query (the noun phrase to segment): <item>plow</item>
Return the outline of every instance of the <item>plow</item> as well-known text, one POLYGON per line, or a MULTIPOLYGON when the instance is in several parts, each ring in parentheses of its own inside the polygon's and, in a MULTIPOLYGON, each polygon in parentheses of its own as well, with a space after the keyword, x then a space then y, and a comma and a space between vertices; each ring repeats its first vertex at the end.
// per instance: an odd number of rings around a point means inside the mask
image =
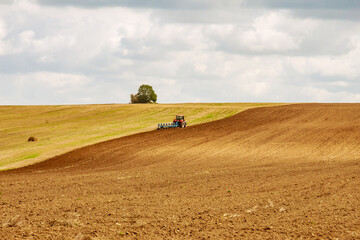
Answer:
POLYGON ((183 128, 187 127, 187 122, 185 121, 185 117, 182 115, 176 115, 176 116, 172 123, 159 123, 158 126, 157 130, 163 129, 178 128, 183 128))

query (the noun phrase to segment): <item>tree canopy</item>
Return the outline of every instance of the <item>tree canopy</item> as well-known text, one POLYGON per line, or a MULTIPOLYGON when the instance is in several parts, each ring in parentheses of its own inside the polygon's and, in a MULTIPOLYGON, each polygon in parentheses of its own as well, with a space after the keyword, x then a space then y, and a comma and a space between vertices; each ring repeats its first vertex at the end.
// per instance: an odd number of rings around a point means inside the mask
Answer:
POLYGON ((155 92, 152 87, 153 86, 143 84, 139 87, 138 92, 137 94, 132 94, 130 95, 130 99, 131 103, 156 103, 157 99, 157 96, 155 92))

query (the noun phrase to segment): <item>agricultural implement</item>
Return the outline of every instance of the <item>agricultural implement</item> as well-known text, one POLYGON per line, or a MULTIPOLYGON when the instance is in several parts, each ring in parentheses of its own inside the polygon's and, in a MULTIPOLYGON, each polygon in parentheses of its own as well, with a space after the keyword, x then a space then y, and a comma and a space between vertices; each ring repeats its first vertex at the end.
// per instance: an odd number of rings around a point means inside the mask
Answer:
POLYGON ((176 116, 172 123, 162 123, 158 124, 158 130, 163 129, 176 128, 180 128, 187 127, 187 124, 183 115, 176 115, 176 116))

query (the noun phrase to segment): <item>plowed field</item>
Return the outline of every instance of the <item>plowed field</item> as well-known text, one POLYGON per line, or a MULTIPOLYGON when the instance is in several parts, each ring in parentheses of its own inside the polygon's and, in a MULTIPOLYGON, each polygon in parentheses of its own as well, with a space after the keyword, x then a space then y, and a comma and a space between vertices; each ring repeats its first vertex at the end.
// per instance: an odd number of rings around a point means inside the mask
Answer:
POLYGON ((225 119, 186 128, 146 132, 100 143, 73 151, 34 165, 10 171, 0 172, 0 239, 208 239, 360 239, 360 104, 297 104, 284 106, 251 109, 225 119))

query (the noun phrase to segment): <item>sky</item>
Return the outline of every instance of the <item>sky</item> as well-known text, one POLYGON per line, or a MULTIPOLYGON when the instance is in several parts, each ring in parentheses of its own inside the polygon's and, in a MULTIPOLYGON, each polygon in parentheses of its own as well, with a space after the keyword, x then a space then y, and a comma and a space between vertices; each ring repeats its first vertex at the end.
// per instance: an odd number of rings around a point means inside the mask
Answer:
POLYGON ((206 0, 76 0, 0 0, 0 105, 128 103, 132 93, 136 93, 141 84, 151 84, 157 94, 159 103, 208 102, 360 102, 360 0, 354 0, 206 0))

